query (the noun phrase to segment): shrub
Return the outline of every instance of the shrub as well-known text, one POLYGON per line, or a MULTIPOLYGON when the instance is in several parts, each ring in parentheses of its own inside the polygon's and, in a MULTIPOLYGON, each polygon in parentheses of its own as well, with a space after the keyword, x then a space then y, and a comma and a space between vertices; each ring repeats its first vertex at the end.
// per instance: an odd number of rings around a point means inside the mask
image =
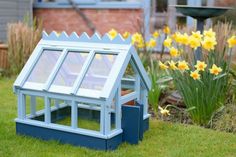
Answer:
POLYGON ((14 75, 19 73, 23 67, 33 50, 41 38, 42 28, 42 24, 40 23, 37 27, 36 24, 36 20, 35 21, 34 19, 33 26, 28 25, 30 24, 20 22, 16 23, 12 23, 8 25, 8 61, 10 65, 10 74, 14 75))

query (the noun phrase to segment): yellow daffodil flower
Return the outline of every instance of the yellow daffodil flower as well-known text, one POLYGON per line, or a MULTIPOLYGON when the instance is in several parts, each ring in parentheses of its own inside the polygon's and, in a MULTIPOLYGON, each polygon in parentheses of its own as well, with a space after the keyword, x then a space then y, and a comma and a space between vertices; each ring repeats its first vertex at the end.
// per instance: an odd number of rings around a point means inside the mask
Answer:
POLYGON ((221 68, 216 66, 217 65, 213 64, 211 69, 209 69, 211 74, 218 75, 221 71, 222 73, 222 69, 221 68))
POLYGON ((172 41, 173 40, 169 37, 168 37, 164 40, 163 45, 168 48, 171 47, 172 41))
POLYGON ((168 62, 169 66, 170 69, 175 70, 177 69, 176 63, 175 62, 171 60, 171 61, 168 62))
POLYGON ((191 71, 191 72, 190 76, 195 80, 199 80, 200 79, 200 75, 198 70, 194 70, 196 71, 191 71))
POLYGON ((122 34, 122 35, 124 39, 126 39, 130 36, 130 32, 127 32, 127 31, 122 34))
POLYGON ((132 35, 132 44, 139 43, 137 42, 143 41, 143 38, 141 34, 140 33, 136 33, 132 35))
POLYGON ((187 62, 185 61, 178 61, 178 69, 182 71, 189 70, 189 67, 187 62))
POLYGON ((236 46, 236 36, 235 35, 233 36, 227 40, 227 42, 229 46, 229 48, 231 48, 235 46, 236 46))
POLYGON ((214 50, 215 49, 215 45, 217 44, 216 40, 213 38, 207 37, 206 36, 202 42, 202 47, 207 50, 210 51, 210 50, 214 50))
POLYGON ((182 39, 180 40, 182 40, 182 44, 187 45, 188 45, 189 41, 189 37, 187 33, 185 33, 182 35, 182 39))
POLYGON ((198 61, 197 62, 197 63, 194 67, 199 71, 204 71, 207 66, 208 65, 204 63, 206 62, 198 61))
POLYGON ((169 69, 167 68, 169 67, 160 61, 159 62, 159 67, 163 70, 169 69))
POLYGON ((151 38, 147 43, 147 47, 149 48, 153 48, 156 47, 157 44, 155 39, 151 38))
POLYGON ((136 46, 139 48, 144 48, 145 46, 145 44, 143 40, 140 40, 137 44, 136 42, 136 46))
POLYGON ((173 47, 170 48, 170 53, 171 57, 178 57, 179 55, 179 53, 177 49, 173 47))
POLYGON ((159 107, 160 113, 164 116, 169 116, 170 115, 170 111, 165 108, 163 110, 163 108, 159 106, 158 109, 159 107))
POLYGON ((114 29, 111 29, 108 33, 111 38, 112 39, 113 39, 117 36, 118 32, 114 29))
POLYGON ((201 31, 195 31, 197 32, 192 32, 192 35, 191 36, 195 37, 197 39, 201 40, 203 35, 199 32, 201 31))
POLYGON ((159 37, 159 33, 160 32, 156 31, 151 35, 155 38, 158 38, 159 37))
POLYGON ((208 30, 205 30, 203 33, 205 38, 206 37, 212 38, 216 39, 216 34, 217 33, 213 32, 212 28, 208 30))
POLYGON ((201 47, 201 40, 197 38, 192 35, 189 37, 189 39, 188 43, 191 48, 195 49, 199 47, 200 45, 201 47))
POLYGON ((163 31, 165 34, 170 34, 170 28, 168 26, 164 26, 163 31))
POLYGON ((180 44, 187 45, 188 45, 189 41, 189 37, 187 33, 182 34, 178 32, 178 33, 175 34, 175 41, 180 44))

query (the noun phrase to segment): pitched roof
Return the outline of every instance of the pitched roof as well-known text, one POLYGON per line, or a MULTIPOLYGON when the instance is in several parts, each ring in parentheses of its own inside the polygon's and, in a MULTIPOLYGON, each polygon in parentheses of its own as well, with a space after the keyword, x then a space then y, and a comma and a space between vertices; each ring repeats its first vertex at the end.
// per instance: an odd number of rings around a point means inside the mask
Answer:
POLYGON ((112 41, 107 33, 102 38, 97 32, 90 38, 85 32, 80 36, 73 32, 69 37, 64 31, 59 36, 56 32, 52 32, 49 36, 46 32, 43 32, 43 37, 36 47, 32 54, 14 83, 14 89, 20 88, 66 94, 71 94, 81 96, 99 98, 110 98, 112 91, 116 89, 121 81, 123 75, 131 58, 135 65, 143 82, 147 89, 151 89, 151 82, 139 58, 135 49, 131 44, 131 39, 124 40, 119 33, 112 41), (91 81, 93 82, 93 87, 85 83, 91 81), (75 69, 70 65, 74 63, 78 65, 75 69), (71 71, 70 75, 64 74, 68 71, 71 71), (90 73, 97 76, 95 80, 90 73), (62 78, 67 81, 62 82, 62 78), (57 76, 62 75, 64 76, 57 76))

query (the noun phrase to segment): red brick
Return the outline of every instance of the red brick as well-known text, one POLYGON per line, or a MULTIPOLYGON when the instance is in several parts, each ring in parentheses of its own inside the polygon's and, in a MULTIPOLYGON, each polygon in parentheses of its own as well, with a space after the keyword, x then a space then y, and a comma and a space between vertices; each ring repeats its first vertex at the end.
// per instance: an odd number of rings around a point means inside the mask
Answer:
MULTIPOLYGON (((116 29, 117 30, 122 33, 126 31, 133 33, 139 30, 137 21, 141 21, 138 19, 142 19, 143 14, 141 9, 82 9, 82 10, 85 14, 92 22, 96 27, 97 31, 103 34, 107 32, 112 28, 116 29)), ((74 31, 80 34, 83 32, 87 32, 88 34, 92 34, 91 30, 89 28, 86 24, 85 22, 80 16, 74 9, 35 9, 34 12, 34 16, 43 20, 43 26, 46 31, 49 32, 53 30, 60 31, 65 31, 69 34, 74 31)))

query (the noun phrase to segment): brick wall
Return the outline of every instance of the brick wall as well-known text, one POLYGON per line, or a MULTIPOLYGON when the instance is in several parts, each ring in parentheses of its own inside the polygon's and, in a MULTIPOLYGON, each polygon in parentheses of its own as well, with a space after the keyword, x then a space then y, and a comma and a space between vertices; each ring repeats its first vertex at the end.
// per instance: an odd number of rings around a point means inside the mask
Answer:
POLYGON ((218 6, 233 7, 231 6, 236 5, 236 1, 234 0, 215 0, 215 5, 218 6))
MULTIPOLYGON (((142 19, 143 15, 143 11, 140 9, 81 9, 84 13, 92 22, 95 26, 98 32, 102 34, 106 33, 108 31, 113 28, 117 30, 121 33, 125 31, 135 32, 139 30, 139 24, 142 19)), ((40 8, 34 10, 34 16, 43 20, 43 27, 48 33, 54 30, 59 32, 64 31, 70 33, 74 31, 80 34, 82 32, 86 32, 91 35, 92 32, 80 16, 74 9, 68 8, 55 8, 45 9, 40 8)))

